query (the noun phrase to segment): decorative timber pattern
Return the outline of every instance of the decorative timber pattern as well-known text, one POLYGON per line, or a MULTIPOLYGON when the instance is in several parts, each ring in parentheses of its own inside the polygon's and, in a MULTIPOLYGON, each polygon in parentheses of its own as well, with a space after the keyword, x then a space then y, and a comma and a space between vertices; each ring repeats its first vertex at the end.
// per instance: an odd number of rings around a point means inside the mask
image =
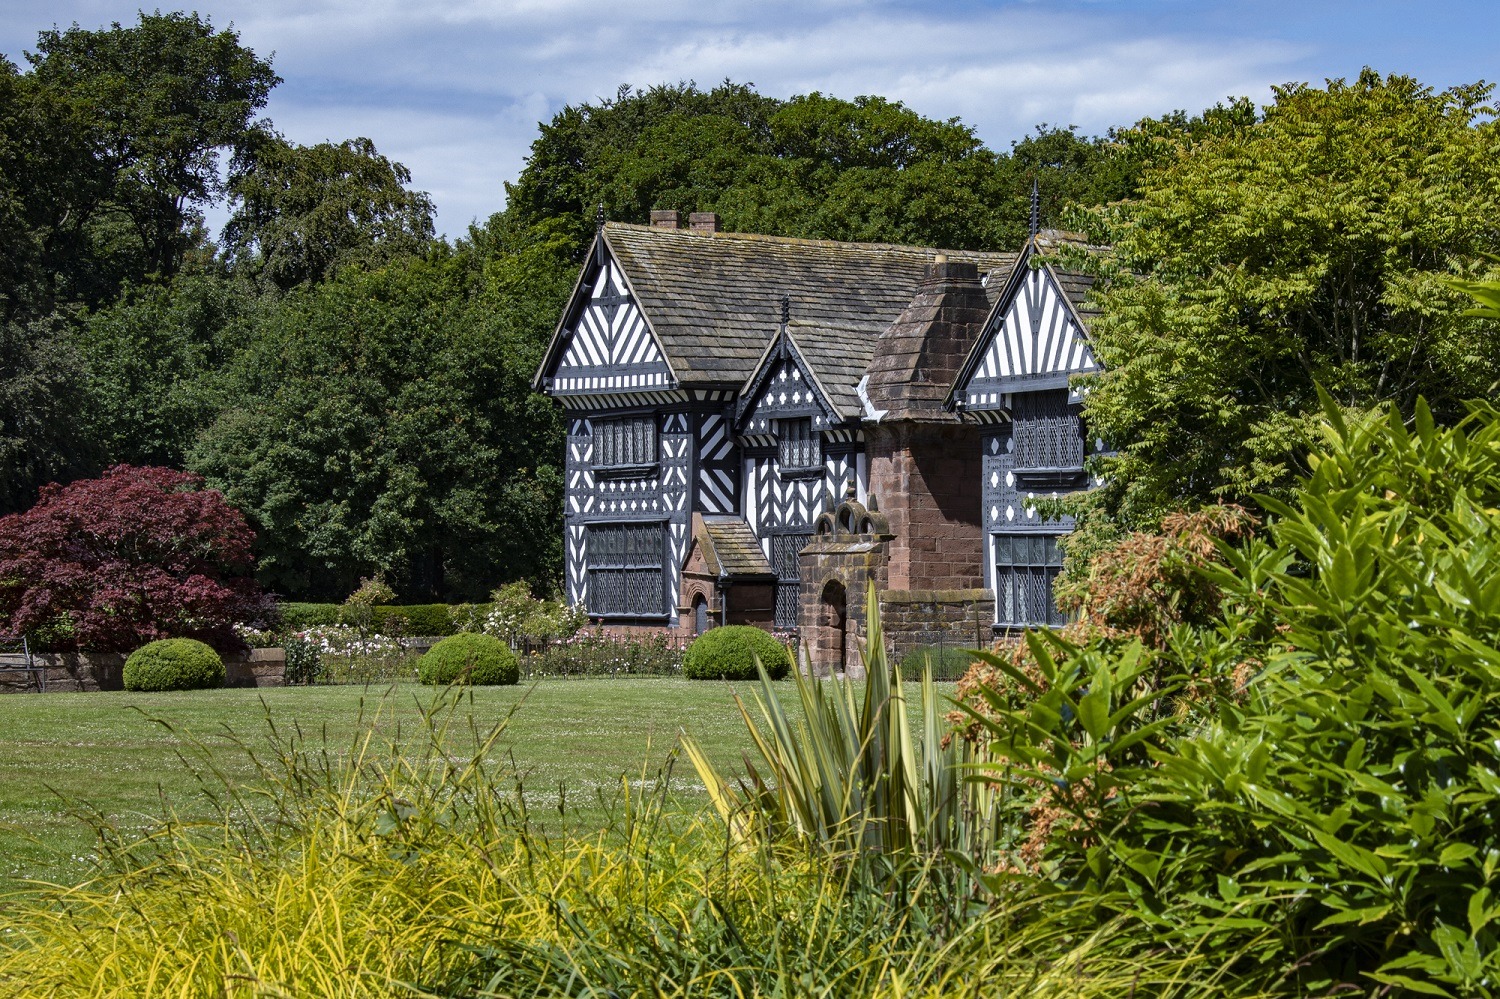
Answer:
POLYGON ((817 390, 805 366, 796 357, 788 356, 769 370, 768 375, 756 387, 753 395, 746 400, 745 411, 740 421, 741 435, 763 436, 773 432, 776 419, 810 417, 812 428, 819 430, 827 429, 838 421, 829 405, 817 390))
POLYGON ((675 388, 674 379, 641 312, 627 291, 623 276, 614 262, 606 259, 600 267, 586 304, 580 311, 552 380, 551 389, 556 394, 660 391, 675 388))
POLYGON ((762 537, 790 529, 809 529, 823 509, 825 486, 822 476, 791 477, 783 479, 780 473, 779 462, 774 455, 754 459, 751 499, 755 507, 755 515, 751 520, 752 525, 762 537))
POLYGON ((1098 364, 1071 307, 1048 268, 1028 270, 1018 284, 1008 306, 980 341, 987 344, 967 384, 961 388, 960 397, 969 411, 1000 409, 1005 405, 1005 393, 1066 386, 1069 376, 1099 370, 1098 364))
POLYGON ((686 556, 689 539, 691 480, 690 476, 692 437, 687 413, 676 413, 665 416, 662 430, 662 478, 661 501, 668 518, 669 563, 666 568, 667 590, 667 610, 676 607, 679 595, 681 568, 686 556))
POLYGON ((739 472, 739 461, 729 419, 725 414, 712 413, 702 415, 699 426, 698 445, 698 466, 697 511, 710 514, 732 514, 738 512, 739 472))

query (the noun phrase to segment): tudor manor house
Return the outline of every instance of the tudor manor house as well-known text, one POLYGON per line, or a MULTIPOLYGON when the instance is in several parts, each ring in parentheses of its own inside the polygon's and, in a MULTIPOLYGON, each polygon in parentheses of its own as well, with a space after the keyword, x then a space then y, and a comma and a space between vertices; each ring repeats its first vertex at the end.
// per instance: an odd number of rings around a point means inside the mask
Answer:
POLYGON ((945 632, 948 643, 974 646, 1017 627, 1061 622, 1050 592, 1061 563, 1057 539, 1073 525, 1038 512, 1035 500, 1087 487, 1085 456, 1104 445, 1088 438, 1072 376, 1099 370, 1089 344, 1088 277, 1055 268, 1038 255, 1063 235, 1036 229, 1017 253, 988 253, 722 233, 717 214, 655 211, 648 226, 602 221, 534 383, 566 410, 565 579, 567 600, 609 626, 661 628, 691 634, 726 622, 797 633, 816 673, 858 669, 867 585, 874 582, 887 641, 898 655, 945 632))

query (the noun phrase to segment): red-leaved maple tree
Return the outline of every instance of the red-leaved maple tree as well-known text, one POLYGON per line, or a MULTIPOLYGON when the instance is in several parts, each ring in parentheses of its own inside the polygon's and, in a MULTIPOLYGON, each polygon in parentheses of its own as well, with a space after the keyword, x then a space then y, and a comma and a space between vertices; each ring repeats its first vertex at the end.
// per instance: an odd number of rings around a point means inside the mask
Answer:
POLYGON ((0 518, 0 631, 30 634, 51 648, 126 652, 161 637, 193 637, 225 649, 236 644, 232 624, 256 619, 265 610, 265 599, 253 578, 252 529, 216 490, 204 490, 201 476, 165 468, 119 465, 106 470, 100 478, 45 486, 32 509, 0 518))

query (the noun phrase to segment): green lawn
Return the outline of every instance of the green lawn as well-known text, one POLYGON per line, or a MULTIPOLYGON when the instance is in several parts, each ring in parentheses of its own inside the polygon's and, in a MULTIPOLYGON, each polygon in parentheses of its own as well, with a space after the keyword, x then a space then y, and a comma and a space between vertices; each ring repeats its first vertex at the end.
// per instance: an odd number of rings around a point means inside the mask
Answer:
MULTIPOLYGON (((418 703, 431 703, 433 690, 404 684, 391 690, 353 687, 282 688, 153 694, 123 693, 16 695, 0 697, 0 892, 28 879, 72 881, 86 872, 94 837, 86 824, 71 815, 68 802, 85 802, 125 827, 144 827, 163 812, 162 797, 184 817, 207 814, 207 807, 193 778, 178 758, 187 736, 216 747, 215 761, 236 780, 255 779, 249 760, 225 735, 227 729, 252 746, 266 746, 267 713, 278 726, 299 725, 304 733, 345 751, 357 733, 362 706, 367 716, 381 706, 385 732, 410 731, 418 719, 418 703), (170 721, 176 733, 152 721, 154 717, 170 721)), ((646 678, 547 680, 530 687, 478 688, 460 710, 457 751, 466 743, 468 716, 485 728, 525 697, 498 749, 515 759, 532 813, 556 822, 559 787, 566 788, 568 823, 598 826, 604 813, 597 796, 615 794, 623 777, 655 776, 683 727, 693 734, 720 765, 736 769, 750 742, 733 703, 732 688, 748 692, 751 685, 646 678)), ((699 808, 707 799, 685 758, 676 768, 671 791, 684 808, 699 808)), ((795 687, 779 684, 783 701, 795 702, 795 687)))

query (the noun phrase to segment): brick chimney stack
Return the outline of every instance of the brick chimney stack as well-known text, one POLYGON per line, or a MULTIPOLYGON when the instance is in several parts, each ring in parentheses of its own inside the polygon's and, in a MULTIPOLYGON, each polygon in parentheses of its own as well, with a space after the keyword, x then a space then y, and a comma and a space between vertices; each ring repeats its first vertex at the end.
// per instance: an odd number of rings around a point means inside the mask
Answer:
POLYGON ((689 217, 689 226, 693 231, 708 233, 716 233, 720 231, 720 217, 715 212, 692 212, 689 217))
POLYGON ((652 210, 650 214, 651 227, 671 229, 677 229, 681 227, 681 213, 676 210, 652 210))
POLYGON ((981 501, 982 460, 978 430, 944 410, 943 403, 967 353, 980 335, 989 307, 976 265, 937 254, 905 312, 882 334, 867 372, 867 395, 873 407, 884 415, 865 426, 870 495, 878 496, 892 533, 899 539, 891 548, 887 581, 891 591, 948 591, 977 589, 983 587, 981 501))

